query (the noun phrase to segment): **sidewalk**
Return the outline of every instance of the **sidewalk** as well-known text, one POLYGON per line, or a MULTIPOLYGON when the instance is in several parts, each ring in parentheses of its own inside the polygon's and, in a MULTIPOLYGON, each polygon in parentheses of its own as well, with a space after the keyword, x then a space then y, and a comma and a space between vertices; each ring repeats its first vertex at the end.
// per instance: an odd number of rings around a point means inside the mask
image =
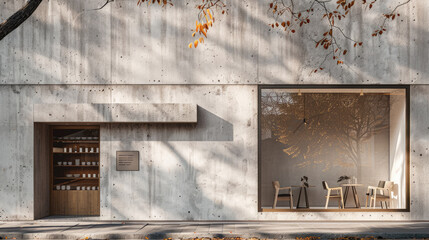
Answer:
POLYGON ((319 237, 323 239, 330 239, 344 237, 359 237, 407 239, 418 238, 429 238, 429 222, 94 222, 90 221, 82 222, 71 222, 60 219, 52 220, 0 222, 0 238, 33 239, 143 239, 149 240, 162 239, 226 238, 233 237, 267 239, 292 239, 310 237, 319 237))

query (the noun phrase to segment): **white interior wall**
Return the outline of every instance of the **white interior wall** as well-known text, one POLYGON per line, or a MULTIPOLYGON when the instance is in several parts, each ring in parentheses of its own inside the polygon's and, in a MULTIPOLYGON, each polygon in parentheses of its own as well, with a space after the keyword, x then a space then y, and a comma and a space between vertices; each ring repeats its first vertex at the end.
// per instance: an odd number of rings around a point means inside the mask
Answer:
POLYGON ((406 105, 405 96, 395 95, 391 95, 390 100, 391 105, 390 116, 390 181, 393 181, 395 184, 393 197, 394 199, 393 203, 395 207, 405 208, 406 200, 406 180, 405 178, 406 162, 406 105))

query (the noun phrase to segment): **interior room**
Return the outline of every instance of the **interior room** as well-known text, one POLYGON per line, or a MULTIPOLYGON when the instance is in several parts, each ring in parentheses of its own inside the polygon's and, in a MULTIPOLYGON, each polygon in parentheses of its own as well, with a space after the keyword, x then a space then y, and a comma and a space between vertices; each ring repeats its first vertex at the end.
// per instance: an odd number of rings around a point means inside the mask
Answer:
POLYGON ((344 211, 346 209, 371 211, 376 210, 392 211, 408 208, 408 174, 409 168, 407 146, 408 123, 407 114, 407 90, 403 88, 303 88, 261 87, 260 92, 259 138, 260 206, 262 211, 267 211, 326 210, 344 211))

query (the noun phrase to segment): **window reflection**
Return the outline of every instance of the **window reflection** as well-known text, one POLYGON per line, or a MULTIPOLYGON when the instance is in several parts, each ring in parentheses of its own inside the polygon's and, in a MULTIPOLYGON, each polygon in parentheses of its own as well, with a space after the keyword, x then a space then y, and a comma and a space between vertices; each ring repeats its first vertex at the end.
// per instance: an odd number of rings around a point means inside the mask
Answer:
MULTIPOLYGON (((405 145, 406 117, 405 110, 406 106, 405 89, 270 89, 262 88, 260 96, 260 126, 261 202, 262 208, 272 208, 275 195, 272 182, 278 180, 281 186, 292 187, 295 205, 298 199, 302 176, 308 177, 308 199, 310 208, 325 208, 327 194, 322 185, 322 181, 326 181, 330 188, 355 183, 356 194, 361 208, 365 208, 365 202, 375 202, 375 208, 387 207, 391 209, 404 209, 406 204, 405 191, 406 149, 405 145), (378 187, 380 181, 388 182, 386 187, 370 190, 368 186, 378 187), (342 175, 351 178, 337 182, 342 175), (382 195, 389 195, 389 199, 382 200, 382 195), (381 196, 374 195, 373 190, 381 196)), ((356 207, 353 189, 349 186, 346 207, 356 207)), ((289 202, 277 202, 277 208, 290 207, 289 202)), ((338 208, 339 204, 331 199, 327 208, 338 208)))

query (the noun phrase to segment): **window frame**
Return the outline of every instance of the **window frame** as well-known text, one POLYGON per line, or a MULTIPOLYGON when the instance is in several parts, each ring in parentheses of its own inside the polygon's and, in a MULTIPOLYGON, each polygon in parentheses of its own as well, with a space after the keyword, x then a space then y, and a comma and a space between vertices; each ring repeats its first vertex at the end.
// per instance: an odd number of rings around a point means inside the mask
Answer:
POLYGON ((330 84, 322 85, 318 84, 302 85, 276 85, 262 84, 258 86, 257 103, 258 101, 257 128, 258 134, 257 138, 258 144, 257 154, 258 162, 258 212, 410 212, 410 85, 336 85, 330 84), (405 139, 405 163, 405 187, 406 185, 405 195, 406 201, 404 209, 365 209, 361 208, 339 209, 296 209, 297 208, 291 209, 270 209, 262 208, 261 201, 262 196, 261 195, 261 170, 262 166, 261 159, 261 129, 260 125, 261 113, 261 93, 263 89, 333 89, 331 88, 344 89, 401 89, 405 90, 405 108, 406 116, 405 123, 406 121, 405 132, 406 130, 405 139))

